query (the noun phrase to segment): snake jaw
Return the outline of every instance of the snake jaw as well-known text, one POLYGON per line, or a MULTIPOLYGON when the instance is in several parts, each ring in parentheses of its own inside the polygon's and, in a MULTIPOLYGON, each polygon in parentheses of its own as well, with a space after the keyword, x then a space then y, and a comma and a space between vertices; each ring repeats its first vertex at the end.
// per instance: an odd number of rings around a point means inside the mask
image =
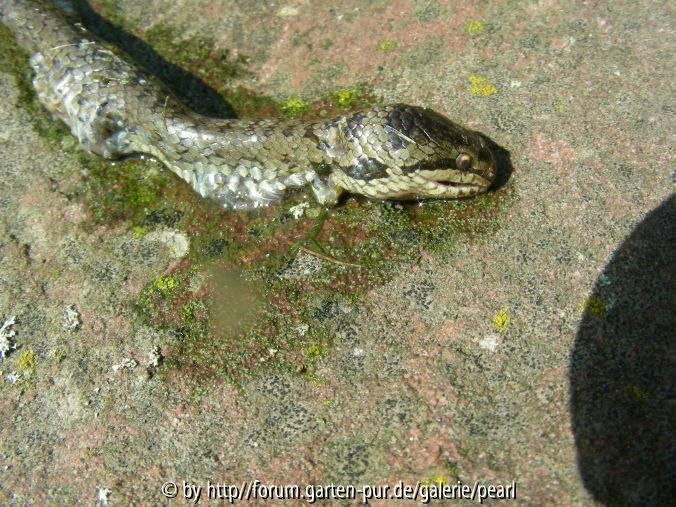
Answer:
POLYGON ((439 169, 441 170, 419 171, 417 174, 427 181, 433 181, 442 185, 450 185, 454 187, 461 186, 475 186, 488 188, 491 184, 491 180, 477 174, 469 172, 452 169, 439 169))
MULTIPOLYGON (((419 192, 418 195, 422 197, 445 198, 465 197, 472 196, 487 191, 493 180, 470 172, 452 169, 438 169, 436 170, 430 170, 418 171, 414 180, 417 184, 419 192)), ((486 175, 491 177, 493 172, 486 175)))

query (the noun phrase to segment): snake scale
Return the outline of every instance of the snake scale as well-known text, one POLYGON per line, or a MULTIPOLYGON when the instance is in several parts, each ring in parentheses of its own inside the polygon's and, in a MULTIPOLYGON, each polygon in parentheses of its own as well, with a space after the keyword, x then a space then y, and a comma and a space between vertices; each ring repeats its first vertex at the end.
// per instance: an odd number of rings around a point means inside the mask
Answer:
POLYGON ((30 64, 34 72, 33 84, 40 102, 55 116, 67 124, 84 149, 107 158, 146 153, 158 159, 203 196, 215 199, 227 209, 251 209, 278 201, 288 189, 309 184, 321 205, 335 205, 341 193, 346 191, 377 199, 411 199, 468 197, 486 191, 497 176, 495 160, 483 137, 430 110, 402 104, 375 107, 326 120, 303 121, 296 119, 215 119, 197 114, 178 101, 157 81, 107 48, 78 23, 73 24, 49 4, 30 0, 0 0, 0 18, 14 33, 20 45, 31 54, 30 64))

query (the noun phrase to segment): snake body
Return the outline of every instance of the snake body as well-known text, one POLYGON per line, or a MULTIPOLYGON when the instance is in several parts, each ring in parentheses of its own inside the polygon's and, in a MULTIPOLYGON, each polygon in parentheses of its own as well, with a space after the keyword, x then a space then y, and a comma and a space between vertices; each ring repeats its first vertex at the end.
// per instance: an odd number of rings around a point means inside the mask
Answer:
POLYGON ((18 41, 31 55, 30 64, 34 71, 34 87, 41 102, 53 115, 67 124, 83 148, 104 157, 113 158, 135 153, 147 153, 161 161, 202 196, 213 198, 227 208, 246 209, 263 206, 280 199, 288 189, 309 184, 319 202, 326 205, 335 204, 343 190, 376 199, 410 199, 467 197, 486 191, 494 180, 496 172, 493 155, 481 136, 454 123, 431 110, 400 104, 372 108, 326 120, 304 121, 289 119, 215 119, 197 114, 178 101, 151 77, 107 48, 79 24, 73 24, 51 6, 28 0, 0 0, 1 19, 14 33, 18 41))

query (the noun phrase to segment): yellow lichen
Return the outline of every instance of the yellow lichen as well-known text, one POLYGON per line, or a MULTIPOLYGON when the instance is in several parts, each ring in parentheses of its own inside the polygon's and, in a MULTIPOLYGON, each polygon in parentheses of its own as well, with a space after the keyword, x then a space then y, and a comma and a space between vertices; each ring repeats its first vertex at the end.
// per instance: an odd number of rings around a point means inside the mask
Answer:
POLYGON ((49 359, 50 359, 58 363, 62 361, 66 356, 66 354, 62 349, 58 348, 50 350, 50 351, 48 355, 49 359))
POLYGON ((560 103, 556 103, 555 105, 554 103, 554 107, 558 112, 562 112, 565 111, 566 107, 565 104, 560 103))
POLYGON ((431 476, 424 479, 420 482, 427 486, 436 485, 434 486, 440 487, 448 483, 448 480, 446 476, 442 474, 436 474, 438 475, 431 476))
POLYGON ((474 36, 479 34, 483 32, 484 26, 483 22, 476 20, 471 20, 466 23, 466 30, 470 36, 474 36))
POLYGON ((631 393, 632 397, 635 401, 640 402, 644 401, 649 397, 648 393, 637 386, 632 384, 631 389, 631 393))
POLYGON ((474 95, 481 96, 489 96, 497 93, 496 87, 488 81, 485 77, 478 75, 470 75, 468 78, 471 84, 470 88, 470 92, 474 95))
POLYGON ((510 318, 508 312, 506 308, 502 308, 493 316, 492 321, 493 325, 498 332, 502 333, 506 330, 510 323, 510 318))
POLYGON ((306 350, 306 356, 310 359, 316 359, 320 357, 322 352, 320 346, 317 344, 311 344, 306 350))
POLYGON ((381 40, 377 43, 376 48, 379 51, 383 51, 383 52, 395 50, 398 46, 398 42, 394 40, 385 38, 381 40))
POLYGON ((607 299, 603 297, 597 296, 589 296, 586 300, 582 302, 577 306, 580 311, 585 311, 593 315, 598 316, 606 315, 609 303, 607 299))
POLYGON ((35 368, 35 355, 34 351, 30 350, 24 350, 17 355, 16 362, 17 369, 21 372, 23 372, 27 370, 31 370, 35 368))

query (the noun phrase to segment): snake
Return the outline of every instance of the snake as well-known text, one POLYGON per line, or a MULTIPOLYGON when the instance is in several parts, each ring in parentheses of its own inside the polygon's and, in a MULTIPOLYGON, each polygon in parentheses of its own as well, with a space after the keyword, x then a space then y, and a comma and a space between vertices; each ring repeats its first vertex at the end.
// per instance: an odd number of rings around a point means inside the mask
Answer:
POLYGON ((220 119, 198 114, 176 99, 159 80, 125 58, 121 51, 108 47, 85 28, 52 5, 38 0, 0 0, 0 21, 13 32, 19 45, 30 54, 29 63, 33 71, 33 86, 40 102, 55 118, 64 122, 84 150, 106 158, 119 158, 141 153, 156 158, 203 197, 215 200, 226 209, 247 210, 277 202, 291 189, 309 186, 320 205, 335 206, 343 193, 358 194, 374 200, 416 200, 462 198, 473 196, 488 190, 496 178, 496 160, 483 135, 459 125, 433 110, 404 104, 384 105, 347 113, 329 119, 307 120, 296 118, 254 118, 220 119))

